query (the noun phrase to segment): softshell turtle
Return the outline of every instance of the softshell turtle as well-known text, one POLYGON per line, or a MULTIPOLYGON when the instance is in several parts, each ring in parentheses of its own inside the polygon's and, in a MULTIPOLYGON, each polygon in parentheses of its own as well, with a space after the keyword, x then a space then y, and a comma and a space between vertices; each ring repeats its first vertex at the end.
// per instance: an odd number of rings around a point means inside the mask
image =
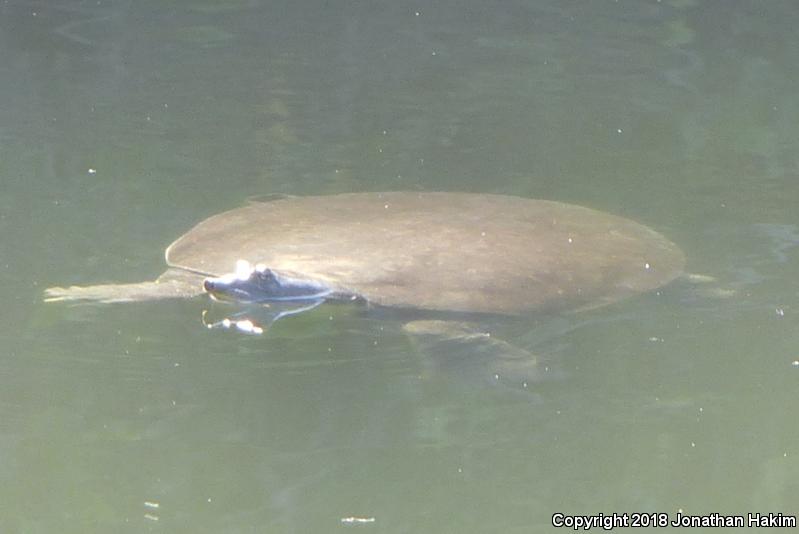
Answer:
MULTIPOLYGON (((46 301, 86 301, 113 302, 192 297, 205 293, 229 300, 262 303, 290 301, 294 311, 306 309, 326 300, 357 300, 381 307, 473 314, 522 315, 533 312, 574 311, 602 306, 664 285, 682 273, 685 258, 677 246, 661 234, 632 220, 567 203, 500 195, 439 192, 385 192, 283 198, 254 203, 207 218, 170 245, 165 252, 168 269, 153 282, 47 288, 46 301)), ((425 336, 442 326, 439 321, 425 321, 407 329, 425 336)), ((247 319, 225 323, 257 331, 247 319)))

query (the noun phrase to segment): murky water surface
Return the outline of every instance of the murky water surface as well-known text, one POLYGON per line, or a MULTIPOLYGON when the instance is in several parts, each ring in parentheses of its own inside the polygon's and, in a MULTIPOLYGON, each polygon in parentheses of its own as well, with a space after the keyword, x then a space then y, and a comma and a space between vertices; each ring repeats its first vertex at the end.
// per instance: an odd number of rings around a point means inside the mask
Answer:
POLYGON ((0 527, 3 532, 536 532, 549 529, 552 513, 798 513, 799 304, 799 125, 799 12, 794 2, 672 0, 565 2, 420 2, 0 0, 0 265, 3 302, 0 325, 0 527), (478 382, 456 360, 442 364, 419 352, 394 320, 331 305, 280 322, 262 338, 205 330, 199 322, 206 300, 77 307, 41 303, 45 286, 149 279, 161 273, 163 248, 197 221, 263 194, 317 194, 369 190, 444 190, 501 193, 577 203, 642 221, 684 248, 689 271, 715 280, 676 282, 658 292, 579 315, 532 318, 503 331, 508 341, 547 362, 547 377, 524 390, 478 382))

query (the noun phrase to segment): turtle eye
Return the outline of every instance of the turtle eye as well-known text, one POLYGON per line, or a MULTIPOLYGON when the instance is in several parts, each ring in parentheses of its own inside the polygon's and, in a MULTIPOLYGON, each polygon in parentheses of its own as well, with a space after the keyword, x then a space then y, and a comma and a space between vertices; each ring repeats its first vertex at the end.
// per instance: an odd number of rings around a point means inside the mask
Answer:
POLYGON ((256 270, 254 274, 260 280, 268 282, 275 280, 276 276, 272 270, 265 267, 263 270, 256 270))

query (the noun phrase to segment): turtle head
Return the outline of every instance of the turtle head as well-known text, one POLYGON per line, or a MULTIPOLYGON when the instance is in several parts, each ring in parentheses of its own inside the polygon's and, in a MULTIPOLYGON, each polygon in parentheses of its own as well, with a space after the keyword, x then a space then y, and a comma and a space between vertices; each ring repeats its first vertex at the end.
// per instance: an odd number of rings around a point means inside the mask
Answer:
POLYGON ((250 303, 264 303, 272 301, 298 301, 323 299, 332 292, 331 288, 325 284, 311 279, 303 279, 286 276, 275 272, 262 264, 257 264, 253 267, 247 260, 237 260, 235 271, 219 277, 207 277, 202 284, 206 292, 213 298, 217 300, 250 303))

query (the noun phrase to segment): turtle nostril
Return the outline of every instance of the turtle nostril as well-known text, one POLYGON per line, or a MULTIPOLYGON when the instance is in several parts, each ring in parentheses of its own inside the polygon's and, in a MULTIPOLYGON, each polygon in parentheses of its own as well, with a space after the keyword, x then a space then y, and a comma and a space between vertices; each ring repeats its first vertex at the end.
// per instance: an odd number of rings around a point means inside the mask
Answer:
POLYGON ((206 292, 212 292, 214 288, 214 286, 213 282, 209 279, 205 279, 203 282, 203 286, 206 292))

